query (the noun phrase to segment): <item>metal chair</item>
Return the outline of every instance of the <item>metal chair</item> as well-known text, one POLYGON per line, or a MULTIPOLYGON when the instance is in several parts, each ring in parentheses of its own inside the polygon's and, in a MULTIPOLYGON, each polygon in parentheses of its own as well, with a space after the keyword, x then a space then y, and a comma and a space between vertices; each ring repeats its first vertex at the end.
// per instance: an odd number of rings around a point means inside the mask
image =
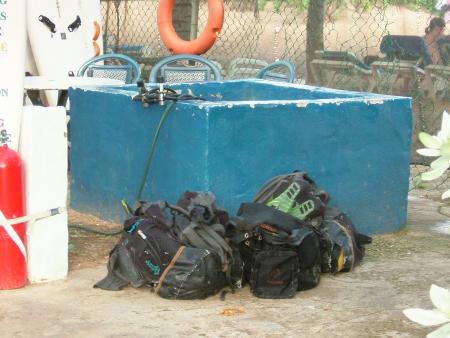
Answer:
POLYGON ((149 78, 149 82, 156 83, 160 75, 165 83, 182 82, 202 82, 214 80, 218 81, 221 80, 220 70, 219 69, 214 62, 198 55, 184 54, 180 54, 167 57, 159 61, 152 67, 149 78))
POLYGON ((321 50, 316 50, 314 53, 314 58, 310 65, 315 84, 320 86, 334 88, 350 90, 367 91, 369 87, 372 76, 371 68, 359 59, 357 57, 354 53, 349 51, 321 50))
POLYGON ((270 64, 262 69, 257 73, 256 78, 269 80, 281 82, 286 82, 293 83, 295 79, 295 66, 292 62, 285 60, 279 60, 281 61, 276 61, 270 64))
POLYGON ((77 75, 80 76, 117 79, 123 81, 128 84, 137 82, 140 78, 141 74, 141 70, 139 64, 134 60, 126 55, 118 54, 105 54, 93 58, 89 60, 80 67, 77 75))
POLYGON ((227 75, 227 79, 235 79, 250 78, 254 78, 260 70, 269 65, 266 61, 258 59, 246 58, 236 58, 230 61, 228 68, 227 75))

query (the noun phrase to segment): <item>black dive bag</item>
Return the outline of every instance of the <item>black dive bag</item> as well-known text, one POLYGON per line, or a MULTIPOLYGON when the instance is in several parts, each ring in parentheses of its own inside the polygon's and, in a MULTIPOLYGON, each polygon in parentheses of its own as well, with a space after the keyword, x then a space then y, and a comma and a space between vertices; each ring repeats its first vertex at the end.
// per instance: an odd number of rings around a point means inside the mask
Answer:
POLYGON ((250 285, 252 291, 258 298, 292 298, 297 291, 309 289, 316 286, 320 279, 321 260, 319 238, 314 228, 288 214, 259 203, 245 203, 240 206, 237 218, 233 220, 231 230, 231 240, 239 248, 244 265, 244 278, 250 285))
POLYGON ((322 253, 322 271, 335 273, 338 272, 347 272, 353 270, 354 267, 362 261, 365 253, 365 245, 372 243, 372 238, 357 231, 355 226, 349 217, 337 208, 326 207, 323 220, 320 225, 322 253))
POLYGON ((221 265, 220 260, 217 254, 207 249, 202 249, 182 246, 178 251, 172 262, 164 272, 155 288, 155 292, 160 296, 167 299, 182 299, 186 300, 199 299, 203 299, 215 294, 225 287, 227 282, 225 273, 221 269, 221 265))
POLYGON ((210 250, 201 248, 187 247, 177 238, 170 225, 166 223, 163 212, 166 206, 164 202, 142 203, 140 208, 136 209, 135 216, 124 222, 124 231, 120 240, 110 253, 108 264, 108 275, 93 286, 107 290, 119 290, 130 284, 134 287, 148 286, 163 298, 174 299, 200 299, 205 298, 216 293, 225 286, 227 282, 226 275, 222 270, 220 258, 216 253, 210 250))

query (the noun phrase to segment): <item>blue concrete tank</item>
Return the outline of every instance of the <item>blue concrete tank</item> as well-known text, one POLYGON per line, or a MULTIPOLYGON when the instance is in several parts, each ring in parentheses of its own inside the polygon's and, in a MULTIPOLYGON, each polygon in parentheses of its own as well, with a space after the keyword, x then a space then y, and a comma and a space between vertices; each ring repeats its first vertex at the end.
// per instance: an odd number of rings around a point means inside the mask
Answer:
MULTIPOLYGON (((306 171, 319 185, 331 194, 330 204, 347 212, 362 233, 377 233, 399 230, 406 222, 410 146, 412 125, 411 100, 407 98, 343 91, 299 85, 275 83, 262 80, 234 81, 172 85, 174 89, 202 97, 207 100, 178 102, 165 121, 161 131, 143 196, 145 200, 165 199, 174 203, 184 190, 214 191, 220 204, 234 214, 241 202, 250 201, 258 188, 271 176, 298 170, 306 171)), ((70 89, 71 116, 71 207, 81 212, 90 213, 105 219, 122 221, 125 215, 120 204, 122 198, 134 204, 155 129, 165 108, 156 104, 146 107, 131 99, 137 92, 136 86, 70 89)))

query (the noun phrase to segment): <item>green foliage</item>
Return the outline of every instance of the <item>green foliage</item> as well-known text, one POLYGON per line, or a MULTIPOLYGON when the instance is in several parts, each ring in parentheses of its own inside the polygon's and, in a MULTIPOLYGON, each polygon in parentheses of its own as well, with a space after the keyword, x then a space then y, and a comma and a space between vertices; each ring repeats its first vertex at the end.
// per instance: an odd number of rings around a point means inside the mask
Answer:
MULTIPOLYGON (((336 3, 337 7, 345 6, 346 2, 350 2, 357 8, 364 11, 370 10, 374 6, 379 6, 386 7, 390 5, 403 6, 412 9, 416 10, 421 9, 425 9, 430 11, 434 11, 434 5, 433 0, 327 0, 327 4, 330 5, 336 3)), ((279 12, 283 4, 290 7, 296 8, 300 12, 306 11, 308 8, 309 0, 273 0, 274 11, 279 12)), ((269 0, 258 0, 258 7, 263 10, 269 0)))
POLYGON ((267 3, 267 0, 258 0, 258 8, 262 10, 264 9, 267 3))
MULTIPOLYGON (((273 5, 275 13, 276 12, 280 12, 281 6, 284 4, 288 5, 287 6, 295 8, 300 11, 304 11, 308 9, 309 0, 273 0, 273 5)), ((263 10, 269 0, 258 0, 258 5, 259 9, 263 10)))
POLYGON ((430 11, 434 11, 434 4, 432 0, 384 0, 382 1, 387 3, 387 4, 403 6, 413 9, 426 9, 430 11))

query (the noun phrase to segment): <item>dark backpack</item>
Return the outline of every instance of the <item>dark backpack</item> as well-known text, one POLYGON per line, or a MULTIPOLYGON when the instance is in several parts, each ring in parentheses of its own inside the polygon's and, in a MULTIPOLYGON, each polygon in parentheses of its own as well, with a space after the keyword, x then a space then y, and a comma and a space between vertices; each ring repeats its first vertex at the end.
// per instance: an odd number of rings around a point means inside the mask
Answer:
POLYGON ((223 271, 227 271, 229 265, 232 258, 232 249, 225 240, 225 227, 229 218, 226 211, 218 207, 215 203, 216 198, 211 192, 196 192, 186 191, 181 196, 177 202, 176 207, 169 206, 174 212, 174 230, 182 242, 189 246, 200 248, 209 249, 217 253, 221 260, 223 271))
POLYGON ((228 242, 226 234, 226 229, 229 219, 228 213, 223 209, 217 206, 215 202, 216 198, 211 192, 196 192, 186 191, 181 196, 177 202, 176 206, 168 205, 174 215, 173 223, 174 231, 185 245, 197 248, 207 249, 217 254, 220 260, 222 268, 221 271, 225 272, 230 286, 238 288, 242 286, 242 274, 243 264, 241 260, 239 251, 228 242))
POLYGON ((150 203, 146 202, 141 202, 133 217, 124 222, 124 232, 118 243, 111 252, 108 264, 108 275, 94 286, 108 290, 119 290, 129 284, 135 287, 148 286, 154 289, 161 297, 173 299, 199 299, 215 294, 226 285, 226 274, 223 272, 219 256, 213 251, 201 248, 185 247, 173 231, 173 227, 165 216, 165 210, 169 210, 167 203, 163 202, 150 203))
POLYGON ((358 233, 355 226, 346 214, 336 208, 327 207, 324 214, 324 218, 319 227, 321 234, 322 258, 322 272, 344 272, 351 271, 363 259, 365 252, 364 245, 368 244, 372 242, 372 238, 368 236, 358 233))
POLYGON ((95 284, 95 287, 110 290, 119 290, 129 284, 135 287, 140 287, 144 285, 152 287, 156 285, 161 277, 164 271, 169 265, 182 244, 175 236, 167 225, 158 221, 154 218, 141 218, 136 215, 124 222, 124 230, 121 238, 110 253, 108 264, 108 275, 102 280, 95 284))
POLYGON ((304 290, 314 287, 319 283, 321 259, 319 243, 319 238, 314 227, 310 226, 296 218, 263 204, 253 203, 245 203, 240 206, 237 218, 233 220, 230 232, 232 242, 239 248, 244 265, 244 273, 245 279, 250 285, 252 292, 257 296, 263 298, 292 298, 298 290, 304 290))
POLYGON ((325 204, 328 199, 328 195, 325 191, 321 190, 316 186, 314 181, 305 173, 301 172, 294 172, 292 173, 273 177, 264 184, 256 194, 253 200, 256 203, 262 203, 281 211, 289 214, 301 220, 309 220, 322 215, 325 207, 325 204))
POLYGON ((183 246, 178 251, 170 266, 165 270, 154 291, 160 296, 169 299, 182 299, 186 300, 193 299, 202 299, 215 294, 225 287, 227 283, 226 275, 221 269, 220 261, 215 253, 209 250, 183 246))

